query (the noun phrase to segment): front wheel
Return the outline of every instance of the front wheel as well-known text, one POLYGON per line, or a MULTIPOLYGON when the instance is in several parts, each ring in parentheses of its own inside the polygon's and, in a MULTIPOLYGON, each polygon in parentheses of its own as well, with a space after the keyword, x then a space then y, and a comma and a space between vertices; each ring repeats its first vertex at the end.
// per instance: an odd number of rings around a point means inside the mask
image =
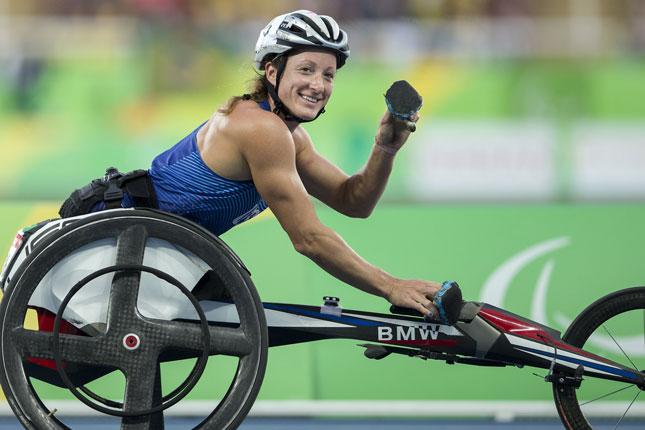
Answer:
MULTIPOLYGON (((574 321, 563 336, 564 341, 572 345, 611 359, 626 366, 643 371, 645 367, 645 287, 635 287, 612 293, 598 300, 586 308, 574 321)), ((558 384, 553 385, 554 400, 561 419, 565 427, 570 430, 582 430, 598 428, 609 425, 607 428, 619 428, 641 413, 645 407, 645 393, 635 385, 595 378, 585 378, 579 389, 558 384)))

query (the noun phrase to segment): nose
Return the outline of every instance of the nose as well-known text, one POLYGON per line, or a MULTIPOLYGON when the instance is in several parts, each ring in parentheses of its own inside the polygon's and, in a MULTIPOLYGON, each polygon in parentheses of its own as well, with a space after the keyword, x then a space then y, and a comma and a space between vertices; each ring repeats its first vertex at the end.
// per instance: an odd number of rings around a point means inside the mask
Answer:
POLYGON ((323 76, 320 74, 314 74, 311 79, 309 83, 311 89, 317 92, 322 93, 324 90, 324 85, 323 76))

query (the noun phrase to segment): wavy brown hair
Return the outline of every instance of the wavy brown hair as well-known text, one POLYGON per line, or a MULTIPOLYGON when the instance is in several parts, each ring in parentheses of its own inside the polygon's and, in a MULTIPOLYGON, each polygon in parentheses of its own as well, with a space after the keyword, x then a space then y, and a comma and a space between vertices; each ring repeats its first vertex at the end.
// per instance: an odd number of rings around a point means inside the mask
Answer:
MULTIPOLYGON (((233 96, 229 98, 225 105, 219 108, 218 112, 228 116, 233 110, 238 102, 242 100, 251 100, 258 103, 268 99, 269 95, 266 86, 268 83, 264 72, 261 73, 257 72, 257 76, 249 82, 248 89, 249 92, 242 95, 233 96)), ((280 55, 270 60, 274 67, 276 67, 278 70, 286 65, 287 55, 280 55)))

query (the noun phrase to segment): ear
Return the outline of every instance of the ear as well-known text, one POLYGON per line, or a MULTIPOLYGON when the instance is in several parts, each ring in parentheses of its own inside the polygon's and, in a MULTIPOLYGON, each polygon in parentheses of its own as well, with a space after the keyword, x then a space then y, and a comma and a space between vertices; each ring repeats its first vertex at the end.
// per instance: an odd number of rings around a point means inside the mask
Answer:
POLYGON ((277 69, 271 61, 267 61, 264 66, 265 76, 268 81, 273 85, 275 86, 276 82, 277 73, 277 69))

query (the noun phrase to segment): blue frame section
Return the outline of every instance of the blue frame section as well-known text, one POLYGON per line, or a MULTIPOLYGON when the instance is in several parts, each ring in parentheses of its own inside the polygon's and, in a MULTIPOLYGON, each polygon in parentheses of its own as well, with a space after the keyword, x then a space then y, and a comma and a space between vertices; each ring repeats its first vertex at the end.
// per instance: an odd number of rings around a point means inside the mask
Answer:
POLYGON ((556 358, 559 360, 566 361, 575 364, 583 365, 585 367, 591 368, 613 374, 624 378, 633 380, 636 382, 640 382, 640 374, 635 373, 627 370, 599 364, 584 360, 566 356, 553 354, 553 353, 543 351, 527 347, 519 346, 514 346, 515 348, 529 352, 533 352, 551 358, 556 358))
POLYGON ((363 327, 376 327, 388 324, 374 321, 370 321, 353 317, 329 315, 292 305, 287 305, 267 303, 262 303, 265 309, 275 310, 300 315, 313 317, 318 319, 330 321, 363 327))

